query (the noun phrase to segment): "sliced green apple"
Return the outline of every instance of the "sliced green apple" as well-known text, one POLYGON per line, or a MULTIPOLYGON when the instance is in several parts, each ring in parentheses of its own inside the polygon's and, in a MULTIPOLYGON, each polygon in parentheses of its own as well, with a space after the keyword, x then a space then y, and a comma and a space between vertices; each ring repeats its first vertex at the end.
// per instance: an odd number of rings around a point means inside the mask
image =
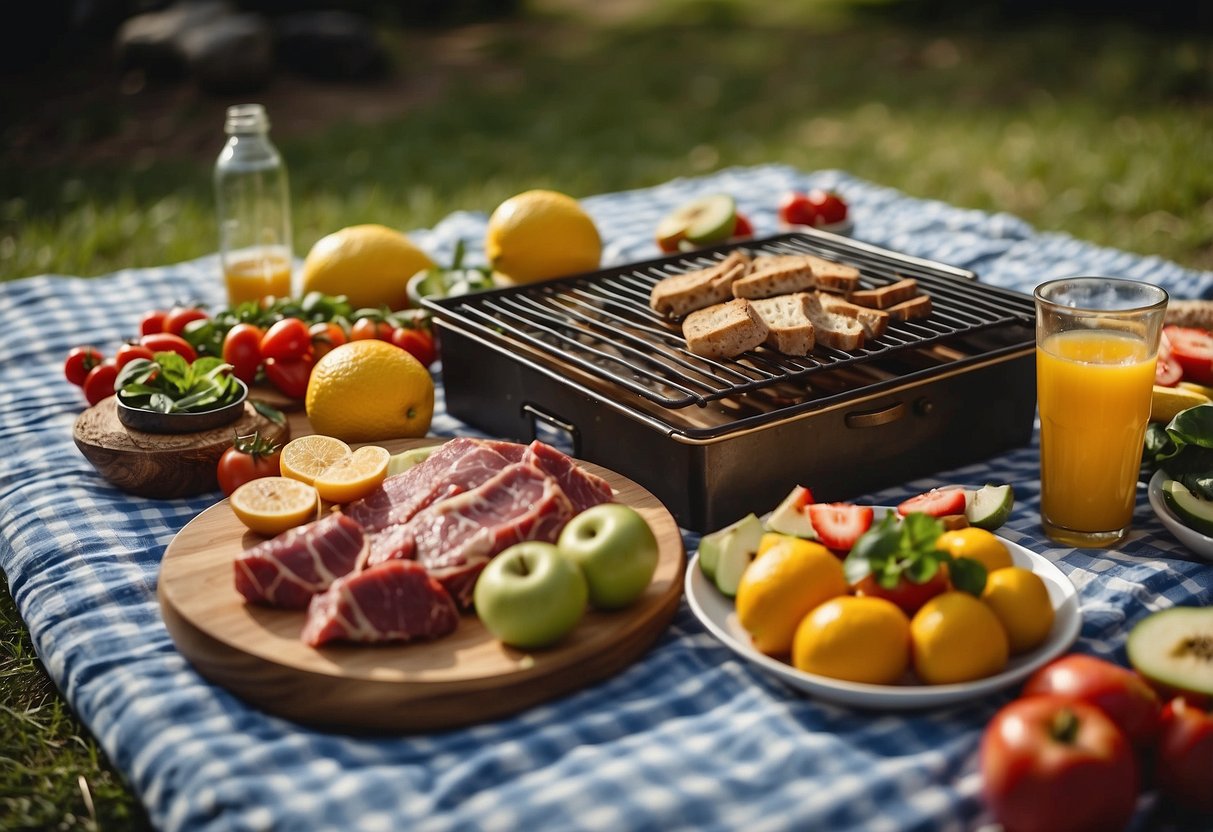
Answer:
POLYGON ((797 485, 785 498, 766 520, 766 528, 773 532, 816 540, 818 536, 805 509, 814 500, 807 488, 797 485))
POLYGON ((1138 622, 1130 632, 1126 646, 1130 663, 1138 673, 1165 693, 1193 694, 1204 697, 1213 697, 1213 607, 1173 607, 1155 612, 1138 622))
POLYGON ((671 252, 685 248, 687 243, 696 246, 725 241, 731 236, 736 224, 736 207, 734 199, 726 194, 711 194, 688 202, 666 216, 659 222, 656 231, 656 242, 663 251, 671 252))
POLYGON ((996 485, 988 484, 975 491, 968 494, 965 512, 966 518, 970 525, 992 531, 1003 525, 1009 517, 1014 503, 1014 494, 1010 485, 996 485))

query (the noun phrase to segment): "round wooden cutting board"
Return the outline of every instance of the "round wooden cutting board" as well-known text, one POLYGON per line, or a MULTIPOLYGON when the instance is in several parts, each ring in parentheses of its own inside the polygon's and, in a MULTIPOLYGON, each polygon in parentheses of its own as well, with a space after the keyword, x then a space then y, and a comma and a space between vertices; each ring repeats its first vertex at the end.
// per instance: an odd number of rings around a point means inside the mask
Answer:
MULTIPOLYGON (((685 560, 683 542, 674 518, 653 495, 632 481, 591 463, 580 464, 608 480, 616 491, 616 500, 636 508, 652 527, 660 546, 659 566, 646 593, 635 605, 609 614, 591 610, 568 638, 550 649, 526 652, 506 647, 491 636, 474 615, 464 615, 456 632, 437 641, 395 645, 307 647, 299 638, 306 614, 249 604, 235 591, 233 560, 265 538, 245 531, 224 500, 201 513, 182 529, 166 548, 157 588, 164 620, 177 646, 201 674, 267 712, 320 727, 418 732, 464 725, 509 714, 608 677, 637 659, 662 633, 679 606, 685 560)), ((404 440, 382 444, 394 452, 430 442, 404 440)))

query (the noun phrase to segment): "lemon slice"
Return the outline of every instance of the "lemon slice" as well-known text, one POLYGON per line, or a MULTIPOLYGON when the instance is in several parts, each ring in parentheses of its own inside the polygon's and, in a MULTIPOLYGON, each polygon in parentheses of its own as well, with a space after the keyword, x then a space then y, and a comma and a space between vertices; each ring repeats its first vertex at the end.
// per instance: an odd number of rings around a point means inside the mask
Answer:
POLYGON ((1178 413, 1191 407, 1211 402, 1209 397, 1191 389, 1180 387, 1170 388, 1154 384, 1153 388, 1150 421, 1169 423, 1178 413))
POLYGON ((364 497, 380 485, 386 477, 391 456, 386 449, 376 446, 364 446, 330 465, 315 477, 314 486, 323 500, 338 503, 347 503, 364 497))
POLYGON ((314 487, 294 479, 272 476, 252 480, 237 488, 230 496, 229 503, 234 513, 247 528, 262 535, 273 536, 316 518, 320 504, 317 491, 314 487))
POLYGON ((335 463, 351 454, 351 449, 345 442, 330 436, 317 434, 296 438, 287 443, 282 450, 280 458, 280 469, 283 476, 311 485, 319 474, 335 463))

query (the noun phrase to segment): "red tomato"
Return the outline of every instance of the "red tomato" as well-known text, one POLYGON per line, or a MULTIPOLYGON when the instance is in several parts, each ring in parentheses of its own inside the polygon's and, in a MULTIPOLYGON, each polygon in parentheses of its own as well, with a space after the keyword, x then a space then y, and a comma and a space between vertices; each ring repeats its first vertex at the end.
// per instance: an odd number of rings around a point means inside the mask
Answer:
POLYGON ((1213 813, 1213 716, 1180 697, 1174 699, 1162 709, 1160 734, 1157 752, 1155 778, 1161 792, 1187 808, 1213 813))
POLYGON ((286 318, 273 324, 265 333, 260 342, 260 353, 263 359, 294 360, 301 359, 310 354, 311 344, 311 335, 305 322, 296 318, 286 318))
POLYGON ((331 322, 319 322, 312 325, 309 329, 312 345, 313 357, 317 360, 338 346, 342 345, 348 341, 345 331, 338 323, 331 322))
POLYGON ((1101 832, 1124 829, 1133 815, 1138 791, 1138 770, 1129 744, 1114 723, 1093 705, 1056 696, 1034 696, 1014 701, 995 714, 981 738, 980 759, 985 799, 1006 832, 1101 832))
POLYGON ((100 364, 104 359, 103 353, 92 347, 74 347, 69 353, 64 365, 64 373, 67 380, 77 386, 82 386, 91 370, 100 364))
POLYGON ((1173 358, 1181 367, 1185 378, 1201 384, 1213 384, 1213 334, 1203 329, 1171 325, 1163 328, 1163 333, 1168 340, 1173 358))
POLYGON ((1183 379, 1183 369, 1175 358, 1165 331, 1160 338, 1160 342, 1157 355, 1155 379, 1154 383, 1161 386, 1174 387, 1183 379))
POLYGON ((115 358, 116 367, 120 370, 133 360, 140 358, 150 360, 154 360, 154 354, 152 350, 141 344, 125 344, 118 349, 115 358))
POLYGON ((163 332, 165 328, 165 318, 167 314, 165 311, 155 310, 145 314, 141 320, 140 327, 140 335, 148 335, 163 332))
POLYGON ((104 399, 115 394, 114 386, 118 373, 118 367, 113 359, 107 359, 90 370, 83 384, 84 393, 89 405, 95 405, 104 399))
POLYGON ((1136 746, 1148 745, 1157 737, 1161 706, 1155 691, 1134 671, 1089 655, 1071 654, 1057 659, 1035 672, 1028 680, 1022 692, 1023 696, 1054 695, 1087 703, 1101 710, 1122 730, 1129 741, 1136 746))
POLYGON ((845 221, 848 213, 848 207, 837 193, 814 188, 807 196, 808 201, 814 208, 817 218, 815 225, 830 225, 845 221))
POLYGON ((163 331, 174 334, 181 335, 188 323, 197 320, 204 320, 209 317, 205 311, 199 308, 189 307, 173 307, 165 316, 163 322, 163 331))
POLYGON ((880 585, 871 573, 853 586, 854 594, 858 596, 879 597, 890 601, 899 607, 911 618, 928 600, 948 590, 949 581, 941 569, 929 580, 920 584, 913 583, 903 575, 895 587, 888 589, 880 585))
POLYGON ((735 225, 731 236, 737 238, 752 237, 754 233, 753 226, 746 216, 738 212, 736 215, 735 225))
POLYGON ((934 489, 904 501, 897 506, 898 513, 903 516, 915 512, 924 513, 936 518, 954 515, 964 515, 966 506, 966 496, 963 488, 954 487, 939 489, 934 489))
POLYGON ((267 358, 264 363, 267 378, 278 390, 288 397, 300 399, 305 397, 310 376, 314 361, 309 355, 298 359, 281 359, 267 358))
POLYGON ((178 335, 163 332, 146 335, 140 338, 139 344, 149 349, 153 352, 171 351, 179 354, 187 361, 191 363, 197 358, 195 350, 185 339, 178 335))
POLYGON ((217 479, 220 487, 224 494, 229 496, 240 485, 257 478, 280 475, 280 453, 281 447, 256 434, 236 437, 232 445, 223 452, 217 466, 217 479))
POLYGON ((394 344, 409 353, 420 362, 423 366, 428 367, 436 360, 437 352, 433 336, 428 330, 417 328, 401 327, 394 330, 391 341, 394 344))
POLYGON ((349 340, 377 340, 391 341, 394 329, 391 325, 384 321, 377 321, 371 318, 359 318, 352 326, 350 331, 349 340))
POLYGON ((816 208, 805 193, 797 191, 791 191, 783 196, 779 205, 778 214, 781 221, 791 225, 818 225, 818 213, 816 208))
POLYGON ((222 359, 233 367, 232 374, 247 384, 252 384, 262 361, 260 345, 263 335, 261 328, 249 323, 237 323, 230 328, 224 339, 222 350, 222 359))
POLYGON ((823 546, 836 551, 849 551, 859 537, 871 527, 874 514, 871 506, 859 506, 847 503, 814 503, 808 507, 809 518, 823 546))

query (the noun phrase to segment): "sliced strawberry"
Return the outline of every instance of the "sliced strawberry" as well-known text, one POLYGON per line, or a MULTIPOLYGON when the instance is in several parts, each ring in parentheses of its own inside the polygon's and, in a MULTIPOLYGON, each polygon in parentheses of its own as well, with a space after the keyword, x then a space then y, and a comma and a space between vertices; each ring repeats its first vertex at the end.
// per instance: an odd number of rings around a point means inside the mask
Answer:
POLYGON ((808 506, 810 520, 822 545, 837 551, 849 551, 859 537, 872 526, 874 512, 870 506, 859 506, 847 503, 816 503, 808 506))
POLYGON ((1213 384, 1213 334, 1203 329, 1171 325, 1163 328, 1163 332, 1169 343, 1172 356, 1182 369, 1184 378, 1202 384, 1213 384))
POLYGON ((1161 386, 1172 387, 1178 384, 1183 379, 1183 368, 1175 358, 1167 335, 1164 331, 1160 338, 1160 342, 1156 362, 1156 370, 1154 383, 1161 386))
POLYGON ((900 515, 904 516, 914 512, 923 513, 937 518, 953 515, 964 514, 966 506, 966 496, 963 488, 954 487, 939 489, 934 489, 906 500, 898 505, 897 510, 900 515))

